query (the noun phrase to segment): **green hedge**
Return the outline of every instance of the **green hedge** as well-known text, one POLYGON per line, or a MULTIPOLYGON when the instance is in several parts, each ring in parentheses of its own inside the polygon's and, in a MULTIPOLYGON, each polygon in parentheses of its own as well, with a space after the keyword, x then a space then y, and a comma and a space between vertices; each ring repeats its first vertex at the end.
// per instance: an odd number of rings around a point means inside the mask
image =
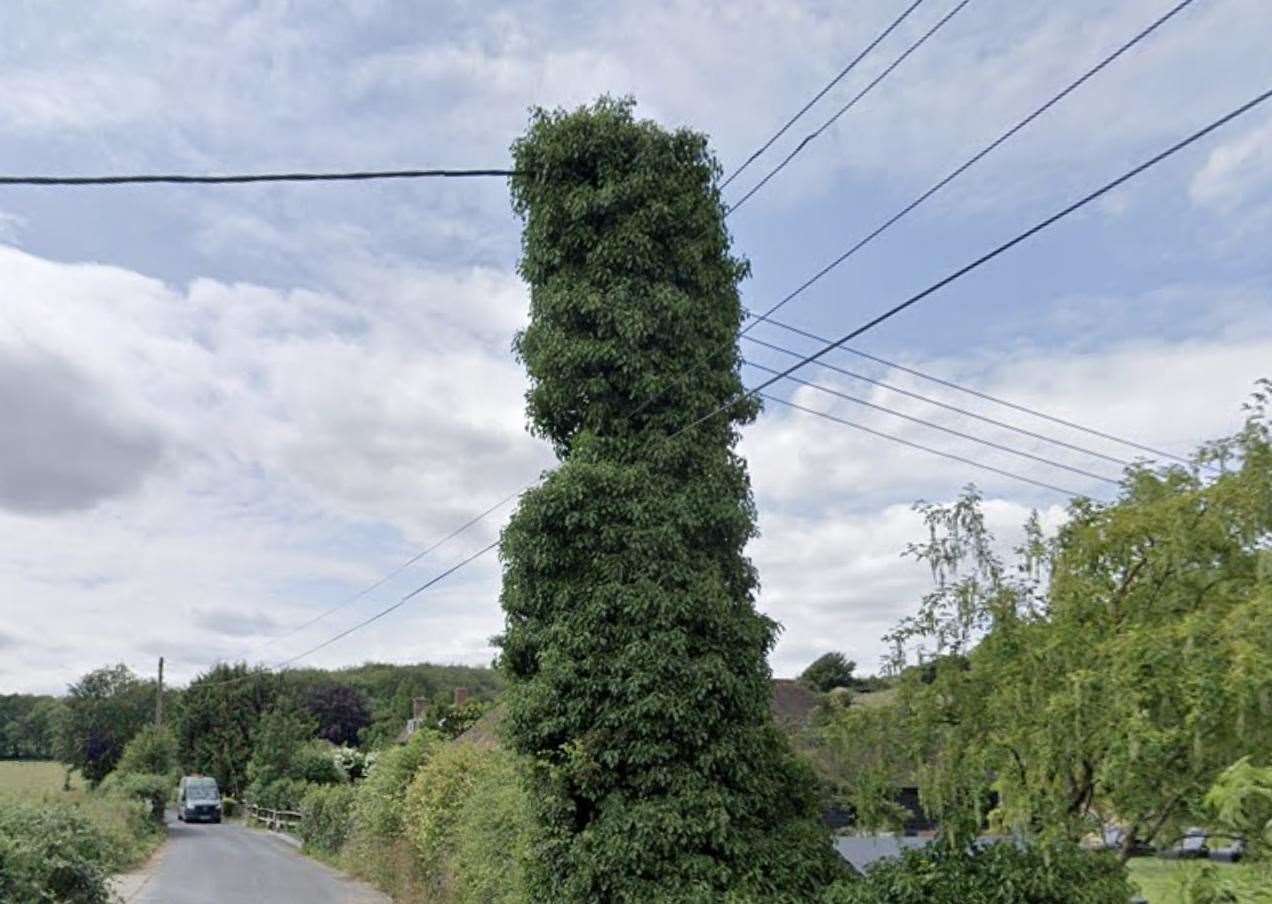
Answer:
POLYGON ((302 818, 300 823, 299 834, 306 847, 330 855, 337 854, 343 847, 353 826, 354 804, 357 791, 349 785, 329 785, 314 787, 305 795, 301 803, 302 818))
POLYGON ((111 900, 107 880, 111 873, 127 867, 146 852, 157 833, 144 805, 136 800, 93 796, 80 803, 65 801, 0 799, 0 904, 36 904, 40 902, 60 902, 64 904, 107 904, 111 900))
POLYGON ((860 880, 840 880, 822 895, 821 904, 933 904, 937 902, 957 902, 961 904, 1126 904, 1134 894, 1124 867, 1111 854, 1088 852, 1074 845, 1033 845, 1021 847, 1005 842, 956 851, 937 844, 874 863, 860 880))
POLYGON ((164 811, 174 786, 173 778, 167 775, 138 773, 128 773, 117 770, 104 779, 99 789, 101 793, 139 801, 146 807, 152 820, 161 825, 164 821, 164 811))

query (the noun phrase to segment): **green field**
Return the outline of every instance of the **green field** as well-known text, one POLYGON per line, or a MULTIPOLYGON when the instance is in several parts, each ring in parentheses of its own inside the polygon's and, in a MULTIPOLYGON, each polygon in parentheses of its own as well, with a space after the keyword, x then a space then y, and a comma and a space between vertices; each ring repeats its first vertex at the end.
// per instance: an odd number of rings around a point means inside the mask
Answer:
MULTIPOLYGON (((1138 885, 1143 896, 1152 904, 1185 904, 1185 899, 1181 893, 1181 880, 1201 868, 1201 864, 1173 861, 1168 861, 1148 857, 1131 859, 1128 864, 1132 878, 1138 885)), ((1256 879, 1252 868, 1245 865, 1212 864, 1224 877, 1237 878, 1249 889, 1248 894, 1238 899, 1244 904, 1261 904, 1272 901, 1272 896, 1256 893, 1256 879)))
MULTIPOLYGON (((61 763, 50 761, 16 761, 6 760, 0 762, 0 793, 8 793, 37 796, 50 792, 58 792, 62 791, 65 775, 65 768, 61 763)), ((71 785, 77 792, 82 790, 82 783, 78 774, 72 774, 71 785)))

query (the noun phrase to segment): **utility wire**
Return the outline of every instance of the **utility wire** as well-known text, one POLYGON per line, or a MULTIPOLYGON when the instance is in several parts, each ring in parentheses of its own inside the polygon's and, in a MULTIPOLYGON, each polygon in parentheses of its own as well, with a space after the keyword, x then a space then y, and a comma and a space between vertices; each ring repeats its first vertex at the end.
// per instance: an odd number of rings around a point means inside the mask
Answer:
POLYGON ((308 656, 369 625, 401 607, 416 596, 425 591, 481 556, 498 547, 499 541, 497 540, 438 574, 406 595, 396 602, 359 623, 308 649, 278 664, 277 669, 286 668, 297 661, 308 656))
MULTIPOLYGON (((198 689, 224 686, 258 678, 263 673, 280 673, 301 659, 305 658, 384 617, 478 558, 496 548, 500 544, 498 540, 470 555, 431 578, 427 581, 402 597, 396 602, 359 623, 296 655, 277 663, 273 666, 258 667, 247 674, 230 679, 197 685, 198 689)), ((478 518, 468 523, 475 524, 478 518)), ((195 690, 194 685, 186 690, 195 690)))
MULTIPOLYGON (((1161 450, 1023 405, 877 356, 844 344, 839 350, 873 362, 1023 413, 1165 459, 1191 465, 1189 459, 1161 450)), ((824 343, 832 341, 825 337, 770 317, 766 322, 774 326, 817 342, 824 343)), ((819 361, 822 366, 863 379, 870 379, 819 361)), ((1106 456, 1101 456, 1128 466, 1131 462, 1106 456)), ((1062 441, 1045 436, 1048 441, 1063 445, 1069 445, 1062 441)), ((1101 453, 1070 446, 1096 456, 1101 453)), ((949 407, 934 399, 925 399, 934 404, 949 407)), ((748 340, 765 345, 752 337, 747 335, 748 340)), ((905 392, 899 388, 888 386, 896 391, 905 392)), ((965 412, 974 417, 982 417, 970 412, 965 412)), ((768 346, 785 351, 780 346, 768 346)))
POLYGON ((793 159, 801 153, 807 145, 819 136, 868 94, 914 52, 918 49, 969 3, 971 0, 962 0, 912 44, 887 67, 859 92, 819 127, 804 137, 802 141, 776 166, 727 210, 726 217, 731 215, 741 206, 791 163, 793 159))
POLYGON ((1169 147, 1032 226, 863 324, 759 384, 724 402, 716 408, 675 431, 671 436, 676 436, 765 389, 808 364, 816 362, 830 352, 895 316, 1065 218, 1228 123, 1247 113, 1272 97, 1272 90, 1267 90, 1175 143, 1169 147))
MULTIPOLYGON (((941 408, 968 417, 1039 440, 1090 456, 1099 458, 1124 467, 1130 466, 1132 462, 1050 436, 1032 431, 1006 421, 1001 421, 882 381, 822 360, 817 362, 820 367, 941 408)), ((804 356, 800 352, 750 336, 744 336, 746 340, 765 348, 797 358, 804 356)))
MULTIPOLYGON (((784 379, 819 391, 896 417, 1004 452, 1117 486, 1119 481, 1113 478, 1009 446, 952 428, 856 397, 830 387, 787 374, 784 379)), ((744 359, 742 363, 771 374, 779 374, 778 370, 744 359)))
POLYGON ((499 169, 430 169, 422 170, 360 171, 348 172, 305 172, 215 175, 152 174, 141 175, 91 176, 0 176, 0 185, 59 186, 141 184, 165 183, 170 184, 229 184, 271 182, 356 181, 403 179, 440 178, 506 177, 519 174, 515 170, 499 169))
POLYGON ((287 639, 315 624, 319 621, 358 601, 377 589, 443 545, 518 497, 525 488, 515 491, 398 566, 375 582, 351 597, 328 609, 281 635, 272 638, 267 646, 287 639))
POLYGON ((753 328, 756 323, 764 320, 798 296, 935 194, 1110 64, 1188 6, 1194 0, 1182 0, 1143 30, 1127 41, 1038 108, 877 227, 791 292, 763 312, 750 324, 744 327, 743 332, 753 328))
POLYGON ((1085 497, 1089 498, 1087 494, 1082 493, 1002 469, 951 453, 930 447, 847 420, 840 417, 795 403, 765 392, 759 392, 758 395, 768 401, 773 402, 853 428, 913 448, 956 461, 1012 479, 1057 492, 1074 498, 1085 497))
MULTIPOLYGON (((670 439, 692 429, 742 400, 757 395, 935 454, 1077 498, 1083 494, 915 443, 785 401, 763 391, 810 363, 814 363, 833 350, 889 319, 1075 212, 1226 124, 1255 108, 1272 96, 1272 90, 1268 90, 1182 139, 1118 177, 1098 188, 955 271, 810 355, 804 357, 789 367, 673 432, 670 439)), ((387 615, 446 577, 498 546, 496 541, 446 570, 384 610, 279 665, 283 667, 312 654, 387 615)))
POLYGON ((725 188, 744 170, 788 131, 793 124, 852 70, 867 55, 894 30, 920 5, 923 0, 914 0, 899 16, 793 116, 771 137, 755 151, 720 184, 721 189, 725 188))

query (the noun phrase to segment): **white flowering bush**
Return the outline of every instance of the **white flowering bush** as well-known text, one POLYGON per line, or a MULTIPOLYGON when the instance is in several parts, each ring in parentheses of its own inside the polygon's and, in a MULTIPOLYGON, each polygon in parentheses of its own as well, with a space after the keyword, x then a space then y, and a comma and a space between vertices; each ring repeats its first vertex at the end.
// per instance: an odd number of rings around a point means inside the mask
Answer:
POLYGON ((375 763, 377 756, 376 752, 364 752, 346 745, 333 749, 332 754, 333 763, 345 781, 357 781, 365 777, 375 763))

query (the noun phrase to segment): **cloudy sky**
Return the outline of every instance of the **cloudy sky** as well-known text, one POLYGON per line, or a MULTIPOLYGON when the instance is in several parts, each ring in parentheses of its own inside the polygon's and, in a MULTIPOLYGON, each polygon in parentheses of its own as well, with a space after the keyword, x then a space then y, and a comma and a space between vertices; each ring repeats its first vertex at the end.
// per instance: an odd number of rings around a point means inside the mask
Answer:
MULTIPOLYGON (((90 667, 121 660, 148 672, 161 654, 178 682, 221 658, 274 662, 297 654, 382 607, 495 537, 506 508, 335 615, 287 637, 291 629, 351 596, 550 466, 548 450, 524 433, 524 378, 508 347, 528 308, 515 270, 520 232, 501 180, 450 182, 88 188, 0 187, 0 690, 56 691, 90 667)), ((707 131, 726 170, 737 165, 909 4, 896 0, 825 2, 406 3, 204 2, 8 3, 0 7, 0 170, 9 175, 504 166, 530 106, 580 105, 605 92, 635 95, 642 115, 707 131)), ((856 348, 1176 454, 1233 428, 1254 379, 1272 374, 1272 103, 860 339, 856 348)), ((755 274, 742 288, 750 308, 768 306, 1171 6, 1169 0, 974 1, 728 221, 755 274)), ((820 335, 840 334, 1272 85, 1272 8, 1263 0, 1199 0, 782 311, 783 320, 820 335)), ((771 404, 745 437, 764 533, 751 549, 764 581, 759 606, 785 626, 773 670, 788 676, 829 648, 876 667, 882 633, 915 605, 927 575, 897 555, 920 531, 910 503, 948 498, 973 479, 985 490, 992 524, 1007 540, 1032 507, 1058 522, 1067 497, 771 404)), ((497 562, 487 557, 372 626, 308 658, 320 666, 392 660, 487 663, 500 621, 497 562)), ((1113 485, 927 428, 814 389, 785 385, 779 395, 872 428, 1070 490, 1109 498, 1113 485)), ((1117 463, 1022 436, 821 368, 803 374, 838 391, 1097 474, 1117 477, 1117 463)), ((952 7, 954 0, 928 0, 725 194, 734 199, 952 7)), ((1121 459, 1136 452, 842 353, 835 365, 1121 459)), ((765 324, 755 338, 805 352, 813 343, 765 324)), ((791 359, 747 340, 743 354, 764 366, 791 359)))

